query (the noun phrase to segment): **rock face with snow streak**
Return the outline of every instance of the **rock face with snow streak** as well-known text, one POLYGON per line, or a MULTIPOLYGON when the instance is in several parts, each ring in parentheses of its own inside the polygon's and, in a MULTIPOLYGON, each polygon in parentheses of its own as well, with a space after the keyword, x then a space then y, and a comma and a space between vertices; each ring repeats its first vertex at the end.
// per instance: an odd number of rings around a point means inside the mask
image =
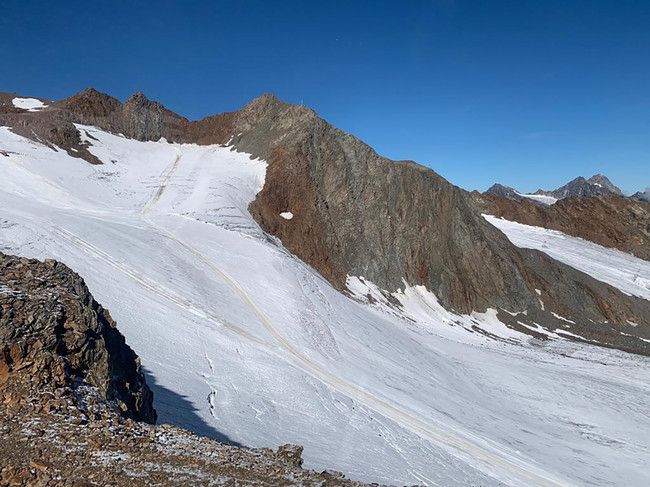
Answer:
MULTIPOLYGON (((540 305, 538 290, 546 295, 548 306, 562 311, 562 315, 592 321, 594 330, 606 330, 630 321, 649 327, 650 308, 646 301, 628 297, 560 264, 540 253, 514 247, 505 236, 481 217, 481 208, 470 194, 454 186, 429 169, 410 161, 390 161, 356 138, 328 124, 307 107, 285 104, 269 94, 259 97, 238 112, 208 117, 199 121, 189 121, 138 94, 123 103, 89 89, 40 112, 20 114, 23 131, 36 120, 56 112, 57 120, 90 124, 140 140, 156 140, 161 137, 181 142, 231 144, 238 149, 269 161, 264 187, 250 207, 251 214, 265 231, 277 237, 294 254, 317 270, 340 290, 346 291, 346 277, 361 275, 389 293, 408 285, 423 285, 434 293, 446 308, 465 313, 492 308, 527 311, 529 320, 555 327, 558 321, 540 305), (291 220, 281 216, 289 212, 295 215, 291 220)), ((510 320, 508 313, 499 313, 499 318, 518 328, 518 320, 510 320)), ((0 124, 15 116, 0 116, 0 124)))
POLYGON ((600 196, 613 195, 623 196, 623 194, 620 189, 613 184, 607 177, 601 174, 597 174, 587 179, 580 176, 566 184, 552 191, 538 190, 535 194, 551 196, 558 199, 571 198, 579 198, 600 196))
POLYGON ((528 201, 513 201, 507 198, 486 194, 479 197, 485 213, 520 223, 556 230, 597 243, 606 247, 616 248, 646 260, 650 260, 650 204, 641 200, 635 200, 618 196, 603 196, 588 198, 571 198, 563 199, 550 206, 541 206, 528 201))

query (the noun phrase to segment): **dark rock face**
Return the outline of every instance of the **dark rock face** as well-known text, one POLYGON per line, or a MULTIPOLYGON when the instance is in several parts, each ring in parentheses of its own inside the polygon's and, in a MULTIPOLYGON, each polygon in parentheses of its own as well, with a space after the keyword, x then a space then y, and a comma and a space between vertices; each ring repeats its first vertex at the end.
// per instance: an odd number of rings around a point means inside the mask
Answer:
POLYGON ((617 196, 604 196, 588 198, 569 198, 561 200, 550 206, 535 205, 527 201, 514 202, 508 199, 492 195, 483 194, 481 198, 484 212, 516 222, 555 230, 591 241, 610 248, 616 248, 646 260, 650 260, 650 203, 617 196))
POLYGON ((138 357, 126 343, 107 311, 93 299, 82 279, 63 264, 49 260, 43 262, 0 254, 0 390, 13 386, 28 378, 29 389, 47 385, 51 388, 75 389, 77 384, 86 384, 96 388, 100 397, 117 405, 122 414, 130 418, 153 423, 156 419, 152 393, 146 384, 138 357))

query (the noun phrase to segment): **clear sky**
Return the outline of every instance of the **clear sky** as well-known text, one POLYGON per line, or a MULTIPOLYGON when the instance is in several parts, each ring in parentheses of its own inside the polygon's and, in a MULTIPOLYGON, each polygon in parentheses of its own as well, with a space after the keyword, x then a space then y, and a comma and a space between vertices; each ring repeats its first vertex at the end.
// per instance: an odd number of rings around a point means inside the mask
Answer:
POLYGON ((238 108, 262 92, 272 92, 284 100, 307 104, 329 121, 366 141, 382 154, 395 159, 413 159, 433 168, 452 182, 468 189, 485 189, 496 181, 527 191, 558 186, 576 176, 604 172, 627 193, 650 186, 650 1, 540 0, 319 1, 71 1, 4 0, 0 6, 0 90, 57 99, 91 86, 123 99, 138 90, 190 119, 238 108))

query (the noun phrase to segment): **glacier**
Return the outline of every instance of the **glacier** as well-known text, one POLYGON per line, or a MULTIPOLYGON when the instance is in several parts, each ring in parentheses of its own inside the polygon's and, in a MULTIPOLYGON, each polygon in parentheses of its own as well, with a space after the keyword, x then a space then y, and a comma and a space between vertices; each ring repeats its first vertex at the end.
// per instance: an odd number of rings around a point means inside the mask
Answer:
MULTIPOLYGON (((304 445, 305 468, 340 470, 352 478, 383 483, 441 485, 649 485, 650 421, 646 411, 650 388, 648 358, 561 339, 541 341, 504 327, 490 310, 462 317, 443 309, 426 289, 406 283, 396 296, 402 307, 391 306, 382 290, 361 276, 348 276, 349 296, 338 292, 315 271, 288 252, 277 239, 265 234, 248 213, 248 205, 263 186, 267 163, 224 146, 135 141, 88 126, 77 125, 83 140, 104 165, 94 165, 0 128, 0 251, 26 256, 59 259, 83 276, 95 298, 109 310, 131 347, 139 354, 155 394, 160 420, 227 441, 257 448, 290 442, 304 445), (496 338, 473 332, 474 325, 490 331, 496 338)), ((607 281, 647 298, 627 276, 607 281)), ((561 238, 541 246, 552 256, 561 238)), ((591 265, 590 272, 600 274, 604 270, 591 265)), ((578 247, 573 266, 580 267, 578 247)), ((571 240, 572 246, 589 244, 571 240)))

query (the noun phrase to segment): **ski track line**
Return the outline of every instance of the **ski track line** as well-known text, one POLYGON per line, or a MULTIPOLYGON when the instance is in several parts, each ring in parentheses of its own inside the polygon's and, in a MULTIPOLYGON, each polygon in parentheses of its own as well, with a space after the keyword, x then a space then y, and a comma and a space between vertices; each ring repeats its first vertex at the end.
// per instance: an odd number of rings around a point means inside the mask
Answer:
POLYGON ((171 179, 172 176, 178 166, 180 160, 182 156, 182 152, 179 148, 175 147, 177 154, 175 159, 165 171, 165 175, 161 184, 160 184, 152 198, 150 199, 142 210, 141 214, 144 218, 150 211, 158 202, 163 193, 171 179))
POLYGON ((180 151, 155 194, 142 211, 141 218, 157 230, 193 254, 216 273, 234 290, 257 317, 265 328, 284 350, 290 354, 306 371, 327 385, 399 424, 419 436, 426 438, 436 444, 443 444, 471 465, 473 460, 477 460, 489 467, 495 467, 517 478, 523 485, 552 486, 568 485, 565 481, 559 480, 539 467, 517 458, 502 450, 493 451, 478 444, 479 438, 463 438, 460 433, 454 434, 439 429, 398 408, 354 384, 338 377, 311 360, 298 349, 278 331, 238 282, 221 269, 202 253, 166 229, 155 224, 148 215, 160 199, 178 165, 181 155, 180 151))
POLYGON ((100 260, 129 277, 144 288, 165 299, 182 309, 209 321, 213 321, 239 336, 267 349, 271 348, 269 344, 247 332, 243 329, 216 315, 212 312, 196 305, 193 301, 176 293, 121 263, 105 252, 71 232, 60 227, 53 226, 53 231, 56 235, 69 242, 75 247, 100 260))

